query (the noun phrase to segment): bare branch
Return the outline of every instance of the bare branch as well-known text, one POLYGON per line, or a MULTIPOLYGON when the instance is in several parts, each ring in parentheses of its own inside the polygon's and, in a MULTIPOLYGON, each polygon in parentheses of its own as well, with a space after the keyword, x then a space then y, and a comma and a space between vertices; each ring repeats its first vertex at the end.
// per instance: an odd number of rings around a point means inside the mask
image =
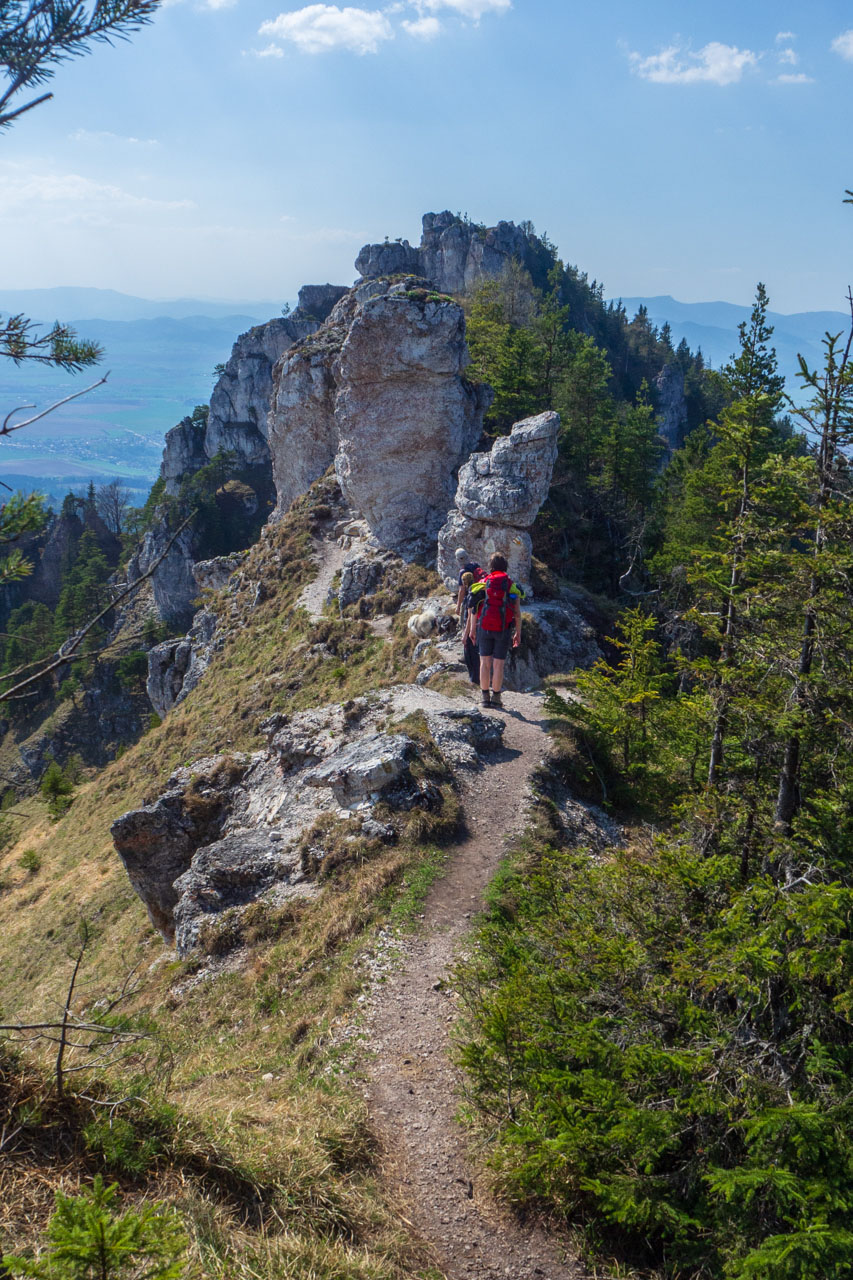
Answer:
POLYGON ((86 388, 70 395, 54 403, 44 410, 27 419, 9 427, 9 419, 16 413, 25 408, 32 408, 36 406, 21 406, 11 411, 4 420, 3 426, 0 430, 0 436, 5 436, 30 425, 51 413, 63 405, 92 391, 106 382, 109 375, 109 370, 100 380, 86 388))
POLYGON ((193 511, 182 523, 175 532, 164 549, 147 571, 122 591, 97 615, 71 638, 63 643, 55 658, 37 672, 6 691, 0 693, 0 703, 9 700, 48 674, 69 662, 87 634, 116 606, 138 589, 142 582, 150 578, 168 554, 180 534, 190 523, 197 513, 193 511))

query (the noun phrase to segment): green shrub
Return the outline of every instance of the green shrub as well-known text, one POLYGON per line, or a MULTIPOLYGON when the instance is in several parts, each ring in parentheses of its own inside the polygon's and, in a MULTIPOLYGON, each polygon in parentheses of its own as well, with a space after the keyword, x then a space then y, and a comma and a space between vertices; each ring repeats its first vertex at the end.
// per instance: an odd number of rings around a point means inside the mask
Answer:
POLYGON ((74 781, 68 769, 64 769, 55 761, 51 761, 42 777, 40 785, 40 792, 47 801, 49 814, 54 820, 58 820, 70 807, 73 801, 74 781))
POLYGON ((177 1214, 160 1204, 146 1205, 138 1210, 128 1209, 121 1214, 118 1209, 119 1191, 117 1185, 105 1186, 100 1175, 96 1175, 92 1187, 75 1197, 56 1192, 56 1206, 48 1227, 49 1248, 36 1259, 5 1255, 3 1265, 9 1274, 56 1280, 135 1280, 175 1280, 184 1273, 187 1239, 177 1214))
POLYGON ((31 874, 37 873, 40 869, 42 865, 42 859, 37 850, 29 848, 21 854, 18 860, 18 865, 24 870, 31 874))

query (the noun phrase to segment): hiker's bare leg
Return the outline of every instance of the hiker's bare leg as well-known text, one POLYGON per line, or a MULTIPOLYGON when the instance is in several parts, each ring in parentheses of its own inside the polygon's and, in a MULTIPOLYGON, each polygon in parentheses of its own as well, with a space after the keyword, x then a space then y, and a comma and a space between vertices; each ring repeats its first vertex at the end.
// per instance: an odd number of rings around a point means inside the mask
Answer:
POLYGON ((480 661, 480 686, 482 691, 489 691, 492 672, 493 660, 491 656, 481 656, 480 661))
POLYGON ((492 660, 491 683, 491 688, 493 692, 501 692, 504 673, 505 661, 506 660, 495 658, 492 660))

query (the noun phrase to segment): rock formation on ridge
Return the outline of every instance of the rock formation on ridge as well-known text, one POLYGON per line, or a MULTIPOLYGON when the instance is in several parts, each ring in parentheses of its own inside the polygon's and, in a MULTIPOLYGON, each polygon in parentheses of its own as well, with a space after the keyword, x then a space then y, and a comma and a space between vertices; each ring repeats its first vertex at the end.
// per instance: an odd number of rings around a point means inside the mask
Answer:
POLYGON ((550 411, 515 424, 509 436, 498 438, 489 453, 474 453, 460 469, 454 507, 438 536, 438 572, 451 588, 458 578, 454 550, 462 545, 476 563, 487 564, 491 554, 499 552, 507 558, 510 575, 529 591, 531 580, 532 542, 527 532, 547 496, 557 455, 557 440, 560 424, 559 415, 550 411))
POLYGON ((333 463, 346 501, 361 515, 380 544, 408 558, 428 551, 451 505, 457 469, 480 438, 488 396, 484 389, 473 386, 463 375, 468 359, 462 308, 420 280, 411 278, 395 283, 377 280, 356 288, 338 303, 323 328, 280 358, 275 370, 269 436, 280 513, 333 463))
POLYGON ((366 279, 403 273, 418 275, 427 279, 440 291, 457 295, 469 293, 486 279, 499 276, 511 261, 518 261, 528 270, 535 285, 544 289, 551 262, 547 247, 531 230, 503 220, 490 229, 446 211, 424 214, 422 222, 423 231, 420 246, 415 248, 405 240, 363 246, 356 260, 356 270, 366 279))

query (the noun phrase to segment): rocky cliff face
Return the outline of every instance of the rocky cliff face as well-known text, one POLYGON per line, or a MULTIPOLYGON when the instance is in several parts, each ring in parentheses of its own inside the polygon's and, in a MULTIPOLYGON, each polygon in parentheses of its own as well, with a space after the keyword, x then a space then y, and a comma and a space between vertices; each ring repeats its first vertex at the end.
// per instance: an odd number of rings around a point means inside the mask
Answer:
POLYGON ((447 212, 424 214, 422 240, 417 249, 404 240, 364 246, 356 260, 356 270, 366 279, 403 273, 424 276, 440 291, 453 294, 469 293, 487 278, 499 276, 510 261, 517 260, 527 269, 538 288, 545 285, 549 261, 548 254, 541 240, 532 233, 510 222, 501 222, 489 229, 447 212))
POLYGON ((660 434, 666 442, 671 452, 683 446, 688 424, 688 415, 683 371, 675 365, 666 365, 655 380, 654 386, 660 434))
POLYGON ((488 396, 484 389, 472 387, 463 374, 468 361, 462 308, 420 279, 412 278, 394 283, 376 280, 356 288, 337 304, 325 325, 311 338, 284 355, 276 367, 269 436, 280 513, 333 463, 346 501, 364 518, 379 544, 409 558, 428 552, 452 502, 456 471, 479 439, 488 396))
POLYGON ((161 473, 166 483, 166 493, 177 494, 182 479, 196 471, 220 451, 232 453, 244 466, 269 470, 270 460, 266 437, 266 422, 272 391, 272 369, 281 354, 297 341, 315 331, 320 322, 297 311, 290 317, 271 320, 240 335, 234 344, 231 355, 211 395, 210 412, 206 426, 196 427, 188 418, 167 434, 161 473))

